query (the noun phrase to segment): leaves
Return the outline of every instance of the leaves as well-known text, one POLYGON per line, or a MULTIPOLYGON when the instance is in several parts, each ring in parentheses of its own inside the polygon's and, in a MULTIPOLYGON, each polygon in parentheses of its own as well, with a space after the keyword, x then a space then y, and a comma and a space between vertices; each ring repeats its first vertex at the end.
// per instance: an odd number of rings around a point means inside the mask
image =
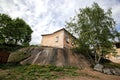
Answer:
MULTIPOLYGON (((113 49, 113 43, 118 34, 117 30, 115 28, 115 22, 113 18, 112 19, 112 14, 111 9, 107 9, 109 10, 106 12, 101 8, 100 7, 97 3, 95 3, 91 6, 93 7, 88 7, 81 9, 79 9, 79 13, 72 19, 71 20, 69 23, 68 21, 66 26, 68 30, 72 31, 72 33, 78 36, 79 36, 79 46, 88 45, 89 47, 89 49, 91 49, 95 50, 95 51, 98 56, 98 58, 102 56, 103 58, 103 56, 101 55, 106 54, 113 49)), ((88 50, 88 48, 83 47, 87 50, 88 50)))
POLYGON ((31 35, 32 31, 30 27, 28 27, 30 26, 26 24, 24 20, 19 18, 13 19, 11 19, 8 15, 4 14, 0 14, 0 44, 8 44, 23 45, 29 45, 29 43, 31 39, 31 35))

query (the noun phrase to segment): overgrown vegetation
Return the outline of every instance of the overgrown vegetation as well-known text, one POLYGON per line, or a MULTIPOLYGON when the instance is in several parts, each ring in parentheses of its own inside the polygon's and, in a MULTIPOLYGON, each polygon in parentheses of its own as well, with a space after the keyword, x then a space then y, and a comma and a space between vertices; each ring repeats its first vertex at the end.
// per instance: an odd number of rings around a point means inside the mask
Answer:
POLYGON ((104 63, 104 65, 103 63, 104 67, 111 68, 119 68, 120 70, 120 64, 118 63, 114 63, 110 62, 112 63, 104 63))
POLYGON ((11 53, 8 59, 8 62, 13 63, 18 63, 23 60, 29 57, 30 55, 30 54, 24 51, 17 50, 16 52, 11 53))
POLYGON ((120 33, 116 30, 115 26, 115 22, 113 18, 112 17, 112 13, 111 9, 109 9, 106 11, 100 7, 97 3, 93 3, 92 7, 88 7, 79 9, 79 12, 72 18, 71 19, 69 22, 66 22, 66 28, 71 32, 78 37, 77 44, 77 48, 78 46, 80 50, 83 53, 88 53, 89 55, 89 50, 91 50, 94 55, 94 61, 96 64, 100 63, 101 59, 101 58, 105 57, 103 58, 107 57, 105 56, 111 53, 115 53, 115 51, 113 43, 117 40, 119 41, 120 37, 120 33))
POLYGON ((22 19, 19 18, 13 19, 9 16, 6 14, 0 14, 0 51, 12 51, 10 50, 14 51, 13 50, 18 48, 14 48, 19 46, 18 45, 24 46, 28 46, 30 41, 31 41, 31 38, 32 30, 28 24, 22 19))
POLYGON ((62 78, 62 77, 64 78, 66 76, 70 77, 79 76, 83 76, 95 78, 99 78, 98 77, 90 75, 90 74, 85 73, 81 73, 79 72, 81 69, 74 67, 59 67, 52 65, 45 65, 47 66, 41 65, 20 65, 14 64, 14 65, 7 64, 5 65, 0 65, 0 70, 1 70, 4 72, 0 74, 0 80, 39 80, 37 79, 44 80, 54 80, 58 78, 62 78))
POLYGON ((26 47, 26 46, 17 45, 11 44, 0 44, 0 51, 12 51, 10 52, 15 51, 21 48, 26 47))

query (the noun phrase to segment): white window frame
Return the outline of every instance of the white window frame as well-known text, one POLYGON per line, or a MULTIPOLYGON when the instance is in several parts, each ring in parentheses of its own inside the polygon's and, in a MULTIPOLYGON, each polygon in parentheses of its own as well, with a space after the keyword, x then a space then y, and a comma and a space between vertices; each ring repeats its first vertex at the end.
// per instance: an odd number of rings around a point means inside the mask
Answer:
POLYGON ((69 43, 69 38, 70 37, 66 36, 66 42, 69 43))
POLYGON ((56 38, 55 42, 58 42, 59 40, 59 36, 56 36, 56 38))

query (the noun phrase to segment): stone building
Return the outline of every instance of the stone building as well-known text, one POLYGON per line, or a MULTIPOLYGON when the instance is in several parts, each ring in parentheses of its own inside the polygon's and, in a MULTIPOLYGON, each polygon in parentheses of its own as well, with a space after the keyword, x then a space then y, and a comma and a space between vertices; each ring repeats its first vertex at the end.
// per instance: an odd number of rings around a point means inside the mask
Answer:
POLYGON ((108 56, 111 61, 116 63, 120 63, 120 43, 113 43, 115 44, 116 54, 114 55, 112 54, 108 55, 108 56))
POLYGON ((43 34, 42 37, 41 46, 47 46, 61 48, 69 48, 69 49, 75 46, 74 43, 74 42, 76 39, 73 35, 69 33, 66 29, 63 28, 59 30, 54 32, 55 33, 47 34, 43 34))
POLYGON ((120 43, 115 43, 115 45, 117 53, 115 57, 115 58, 120 60, 120 43))

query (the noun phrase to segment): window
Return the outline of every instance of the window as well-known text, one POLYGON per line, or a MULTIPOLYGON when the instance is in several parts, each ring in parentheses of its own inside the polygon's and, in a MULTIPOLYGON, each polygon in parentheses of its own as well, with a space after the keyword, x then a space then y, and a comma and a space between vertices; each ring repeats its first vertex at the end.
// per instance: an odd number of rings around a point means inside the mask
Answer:
POLYGON ((117 43, 115 44, 117 48, 120 48, 120 43, 117 43))
POLYGON ((71 45, 74 46, 75 44, 73 38, 71 41, 71 45))
POLYGON ((71 45, 74 46, 74 42, 72 41, 71 45))
POLYGON ((66 42, 69 43, 69 37, 67 35, 66 40, 66 42))
POLYGON ((120 60, 120 55, 116 55, 115 58, 118 60, 120 60))
POLYGON ((60 41, 59 40, 59 37, 57 35, 55 43, 56 42, 60 41))

